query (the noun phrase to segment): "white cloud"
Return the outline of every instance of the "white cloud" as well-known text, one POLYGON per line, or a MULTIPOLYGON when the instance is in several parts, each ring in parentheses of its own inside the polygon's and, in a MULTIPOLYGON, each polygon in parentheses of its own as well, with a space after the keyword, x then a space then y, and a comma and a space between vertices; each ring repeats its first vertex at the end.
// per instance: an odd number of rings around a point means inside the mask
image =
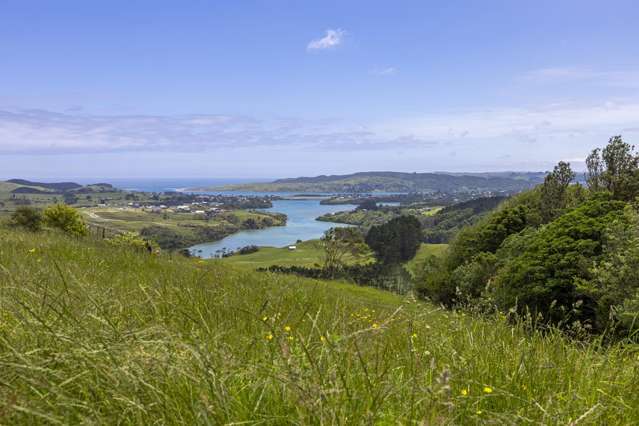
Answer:
POLYGON ((111 116, 76 113, 60 113, 38 110, 0 111, 0 156, 14 154, 19 155, 121 153, 125 156, 147 153, 178 153, 196 156, 208 154, 233 157, 236 150, 279 150, 292 153, 311 152, 315 154, 336 152, 346 156, 350 152, 379 157, 380 161, 395 152, 407 161, 422 155, 432 167, 441 168, 442 164, 468 170, 508 168, 517 169, 545 169, 561 158, 582 159, 594 146, 603 146, 610 136, 621 133, 629 143, 639 144, 639 102, 603 102, 595 104, 554 104, 532 108, 477 108, 472 110, 440 112, 359 123, 350 123, 343 120, 273 119, 267 120, 241 116, 206 114, 170 116, 133 115, 111 116), (457 153, 454 164, 449 162, 448 154, 453 151, 457 153))
POLYGON ((316 122, 292 119, 260 120, 249 117, 210 114, 167 116, 134 115, 128 116, 114 116, 62 113, 40 110, 0 111, 0 154, 47 154, 161 151, 168 152, 197 152, 246 147, 269 147, 286 146, 309 147, 332 147, 336 148, 361 144, 368 146, 371 135, 363 128, 330 122, 316 122))
POLYGON ((639 71, 635 70, 627 70, 599 71, 586 68, 568 67, 551 67, 533 70, 528 72, 523 75, 524 80, 545 84, 550 83, 568 83, 572 82, 585 83, 611 87, 634 88, 639 88, 639 71))
POLYGON ((398 70, 394 67, 386 67, 384 68, 377 68, 370 71, 370 74, 377 76, 387 76, 396 74, 398 70))
POLYGON ((346 34, 345 30, 339 29, 327 29, 324 37, 310 41, 307 46, 307 50, 322 50, 331 49, 336 47, 342 43, 343 38, 346 34))
POLYGON ((611 135, 626 129, 634 128, 639 122, 639 103, 623 103, 606 102, 598 104, 587 105, 579 104, 555 104, 534 108, 502 108, 465 111, 446 113, 437 113, 395 120, 376 126, 370 130, 378 134, 389 132, 393 134, 401 130, 419 137, 440 140, 487 139, 507 138, 532 141, 548 138, 559 138, 563 136, 589 134, 603 132, 611 135))

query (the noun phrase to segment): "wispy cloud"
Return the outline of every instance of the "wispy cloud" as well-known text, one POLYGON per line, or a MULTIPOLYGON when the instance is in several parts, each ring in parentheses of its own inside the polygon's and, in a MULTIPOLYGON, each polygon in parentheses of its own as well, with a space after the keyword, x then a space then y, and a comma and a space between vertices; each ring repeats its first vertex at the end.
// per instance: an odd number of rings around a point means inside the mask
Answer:
POLYGON ((522 168, 526 164, 545 164, 563 158, 579 158, 595 146, 602 146, 611 135, 621 133, 632 143, 639 143, 639 102, 618 103, 603 102, 596 104, 554 104, 532 108, 477 108, 472 110, 440 112, 375 121, 355 123, 342 120, 270 119, 218 114, 201 114, 168 116, 154 115, 130 115, 112 116, 81 113, 61 113, 39 110, 0 110, 0 155, 11 154, 32 155, 55 154, 132 153, 180 153, 200 157, 208 154, 233 156, 233 150, 281 151, 291 153, 312 152, 317 153, 382 152, 379 157, 405 151, 412 153, 408 156, 424 155, 434 164, 444 160, 448 152, 455 151, 460 165, 480 164, 522 168), (511 155, 505 166, 502 157, 505 152, 511 155))
POLYGON ((639 70, 624 70, 600 71, 586 68, 568 67, 551 67, 533 70, 528 72, 523 75, 523 80, 532 81, 538 83, 568 83, 572 82, 583 83, 587 83, 611 87, 635 88, 639 88, 639 70))
POLYGON ((388 76, 396 74, 398 72, 397 68, 393 67, 385 67, 383 68, 376 68, 371 70, 370 73, 371 75, 380 76, 388 76))
POLYGON ((0 154, 50 154, 149 151, 182 152, 203 152, 221 149, 260 147, 344 147, 370 144, 373 136, 360 126, 349 126, 342 123, 291 119, 277 119, 263 120, 242 116, 203 114, 168 116, 144 115, 116 116, 62 113, 40 110, 0 111, 0 154))
POLYGON ((589 105, 579 104, 554 104, 532 108, 507 108, 481 109, 444 113, 436 113, 399 119, 383 123, 382 127, 375 125, 370 130, 378 134, 386 132, 393 134, 401 130, 420 137, 427 137, 431 139, 453 141, 475 139, 491 140, 508 139, 512 141, 533 142, 543 140, 559 140, 577 135, 602 134, 612 135, 625 129, 632 129, 639 125, 639 103, 633 102, 626 103, 604 102, 589 105))
POLYGON ((346 33, 343 29, 327 29, 324 37, 312 40, 308 43, 307 48, 308 51, 333 49, 341 44, 346 33))

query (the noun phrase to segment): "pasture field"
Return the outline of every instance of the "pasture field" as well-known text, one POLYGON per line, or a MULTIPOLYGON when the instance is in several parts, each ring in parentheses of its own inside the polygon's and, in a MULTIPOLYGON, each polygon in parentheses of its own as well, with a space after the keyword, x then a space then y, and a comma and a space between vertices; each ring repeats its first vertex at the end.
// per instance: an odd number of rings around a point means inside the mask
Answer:
POLYGON ((535 332, 525 323, 510 322, 502 316, 484 317, 449 311, 406 297, 344 283, 257 272, 228 263, 189 259, 176 255, 149 255, 88 238, 78 239, 47 231, 35 235, 0 228, 0 424, 65 424, 76 423, 133 424, 444 424, 636 424, 639 420, 639 361, 636 347, 620 344, 605 346, 600 340, 574 341, 555 331, 535 332))

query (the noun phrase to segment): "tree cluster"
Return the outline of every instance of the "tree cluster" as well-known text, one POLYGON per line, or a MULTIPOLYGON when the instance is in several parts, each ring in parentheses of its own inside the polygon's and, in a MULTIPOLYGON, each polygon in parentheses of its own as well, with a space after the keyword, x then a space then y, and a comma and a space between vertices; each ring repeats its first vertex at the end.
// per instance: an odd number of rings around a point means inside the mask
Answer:
POLYGON ((637 198, 639 194, 639 157, 631 146, 615 135, 605 148, 592 151, 587 160, 586 187, 573 183, 575 176, 568 163, 560 162, 538 187, 507 200, 495 211, 476 224, 462 229, 451 243, 445 257, 426 259, 417 290, 421 296, 449 306, 467 304, 521 314, 532 314, 543 323, 557 324, 568 328, 577 326, 597 332, 611 329, 626 336, 639 326, 639 218, 637 198))

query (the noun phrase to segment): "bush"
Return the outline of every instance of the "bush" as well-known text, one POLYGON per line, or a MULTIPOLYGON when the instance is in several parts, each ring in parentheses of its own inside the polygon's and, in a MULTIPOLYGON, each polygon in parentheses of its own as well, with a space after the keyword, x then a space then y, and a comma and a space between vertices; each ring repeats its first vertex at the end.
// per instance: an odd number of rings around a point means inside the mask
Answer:
POLYGON ((156 243, 152 243, 142 238, 139 234, 131 232, 126 232, 118 235, 107 240, 108 243, 117 246, 122 247, 126 247, 131 248, 135 250, 153 252, 158 248, 156 243))
POLYGON ((403 266, 399 265, 376 263, 368 264, 344 265, 338 270, 325 268, 298 266, 287 266, 273 265, 267 268, 259 268, 258 271, 265 271, 292 274, 304 277, 318 279, 342 279, 356 284, 362 286, 366 286, 394 292, 400 294, 405 294, 413 288, 413 283, 410 275, 403 266))
POLYGON ((41 212, 37 209, 25 206, 22 206, 17 208, 15 212, 11 216, 10 223, 12 226, 21 227, 30 231, 34 232, 39 231, 42 227, 43 218, 41 212))
POLYGON ((529 238, 527 246, 521 254, 509 260, 496 276, 495 296, 499 306, 504 310, 516 308, 520 311, 525 309, 541 315, 545 320, 556 323, 578 320, 599 328, 607 320, 597 315, 597 297, 591 292, 577 286, 580 281, 589 281, 592 277, 591 268, 594 260, 602 254, 605 231, 609 225, 623 219, 624 202, 608 200, 598 197, 584 203, 579 207, 563 215, 529 238))
POLYGON ((69 234, 77 236, 84 236, 88 234, 88 228, 80 214, 76 209, 63 204, 56 204, 45 209, 43 214, 45 223, 51 227, 59 229, 69 234))
POLYGON ((241 247, 241 248, 237 250, 237 254, 242 255, 250 254, 259 251, 259 247, 256 245, 246 245, 248 246, 241 247))

